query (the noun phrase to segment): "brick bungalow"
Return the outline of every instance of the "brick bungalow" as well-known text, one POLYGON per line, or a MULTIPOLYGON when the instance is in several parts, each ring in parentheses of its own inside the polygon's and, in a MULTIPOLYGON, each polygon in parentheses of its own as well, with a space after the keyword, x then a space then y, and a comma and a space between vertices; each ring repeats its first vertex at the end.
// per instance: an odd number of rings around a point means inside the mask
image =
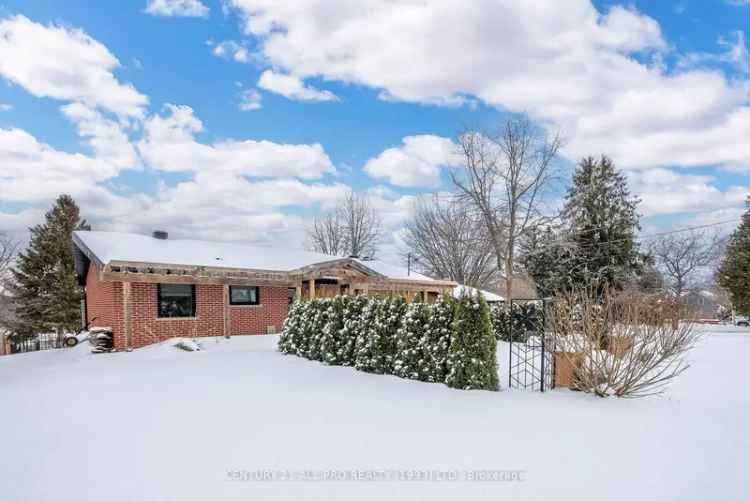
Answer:
POLYGON ((78 278, 85 291, 85 315, 88 326, 109 327, 113 330, 115 349, 136 348, 177 336, 210 336, 266 334, 280 331, 290 303, 297 297, 329 297, 338 294, 402 295, 410 300, 418 296, 430 301, 442 293, 451 291, 457 284, 451 281, 437 280, 380 261, 343 258, 283 248, 273 248, 204 241, 169 239, 165 232, 154 232, 153 236, 116 232, 78 231, 73 234, 74 253, 78 278))

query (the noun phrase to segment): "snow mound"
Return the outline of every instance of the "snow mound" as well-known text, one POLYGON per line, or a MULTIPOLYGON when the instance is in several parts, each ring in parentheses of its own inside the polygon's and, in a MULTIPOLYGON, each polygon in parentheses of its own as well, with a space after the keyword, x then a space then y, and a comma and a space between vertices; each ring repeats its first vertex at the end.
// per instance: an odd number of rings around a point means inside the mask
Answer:
POLYGON ((200 343, 193 339, 181 338, 172 338, 166 341, 170 345, 181 350, 190 352, 195 351, 201 351, 202 347, 200 343))

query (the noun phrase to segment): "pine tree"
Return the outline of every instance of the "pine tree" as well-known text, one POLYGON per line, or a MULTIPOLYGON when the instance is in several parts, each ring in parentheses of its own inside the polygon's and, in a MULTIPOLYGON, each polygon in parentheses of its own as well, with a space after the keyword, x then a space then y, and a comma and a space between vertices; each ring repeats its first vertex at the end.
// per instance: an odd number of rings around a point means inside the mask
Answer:
POLYGON ((721 286, 728 291, 733 307, 742 314, 750 316, 750 196, 745 204, 749 207, 745 213, 739 226, 732 234, 727 245, 725 256, 718 271, 718 281, 721 286))
POLYGON ((573 177, 573 184, 566 196, 566 202, 563 212, 575 244, 574 268, 572 269, 574 284, 586 286, 592 283, 598 283, 600 287, 609 286, 619 287, 641 272, 643 259, 635 239, 636 232, 640 229, 637 207, 641 200, 630 194, 625 176, 617 171, 611 159, 604 156, 598 161, 589 156, 580 162, 573 177))
POLYGON ((539 296, 544 297, 549 297, 562 290, 570 290, 574 283, 574 275, 569 271, 578 265, 578 259, 574 244, 560 244, 569 240, 569 230, 547 228, 543 233, 532 235, 520 260, 526 271, 533 279, 536 285, 539 296))
POLYGON ((464 296, 457 302, 453 321, 452 336, 447 362, 448 372, 446 379, 446 384, 454 388, 463 389, 480 389, 496 391, 500 388, 497 371, 496 340, 491 323, 489 309, 484 299, 480 295, 476 297, 464 296))
POLYGON ((17 321, 13 328, 18 334, 25 335, 47 331, 75 331, 81 326, 81 302, 84 295, 77 281, 72 250, 72 232, 78 230, 90 230, 90 226, 80 218, 80 211, 73 198, 68 195, 61 195, 56 201, 52 209, 45 214, 45 223, 30 228, 31 238, 28 248, 18 256, 18 266, 12 270, 12 283, 10 287, 16 308, 17 321))
POLYGON ((524 260, 529 272, 537 283, 541 295, 548 296, 557 291, 597 284, 599 290, 609 287, 620 288, 642 272, 645 257, 640 253, 635 237, 640 228, 637 207, 641 200, 630 194, 625 176, 616 169, 611 159, 605 156, 597 161, 591 157, 585 158, 579 163, 573 176, 573 182, 566 195, 564 208, 562 213, 563 227, 557 231, 550 230, 532 246, 524 260))

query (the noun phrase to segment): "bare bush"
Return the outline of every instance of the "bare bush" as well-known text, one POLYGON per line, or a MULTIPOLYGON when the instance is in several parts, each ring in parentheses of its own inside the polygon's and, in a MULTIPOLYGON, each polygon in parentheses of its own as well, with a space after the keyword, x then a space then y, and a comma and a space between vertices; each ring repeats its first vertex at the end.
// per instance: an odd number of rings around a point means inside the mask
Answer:
POLYGON ((574 388, 600 396, 641 397, 662 393, 670 381, 690 367, 684 356, 694 345, 698 337, 692 323, 676 321, 683 313, 680 305, 672 299, 662 296, 649 296, 634 294, 614 295, 607 291, 600 297, 591 290, 578 289, 558 296, 556 303, 549 315, 555 334, 556 349, 574 369, 574 388))

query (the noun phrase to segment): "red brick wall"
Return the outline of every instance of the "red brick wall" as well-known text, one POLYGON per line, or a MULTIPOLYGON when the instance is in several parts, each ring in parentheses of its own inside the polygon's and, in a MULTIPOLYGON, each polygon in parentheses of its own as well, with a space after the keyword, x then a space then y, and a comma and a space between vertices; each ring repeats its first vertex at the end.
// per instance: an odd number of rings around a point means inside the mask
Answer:
POLYGON ((110 327, 115 331, 120 327, 119 323, 121 316, 117 314, 115 304, 123 304, 115 302, 117 298, 121 298, 121 283, 117 282, 99 282, 95 265, 92 263, 89 267, 86 279, 86 308, 87 322, 89 326, 106 327, 110 327))
MULTIPOLYGON (((157 284, 131 283, 131 307, 132 347, 137 348, 173 337, 220 336, 224 334, 224 320, 223 285, 196 285, 196 318, 157 318, 157 284)), ((273 325, 278 333, 287 314, 287 287, 259 287, 260 305, 250 306, 229 306, 230 335, 265 334, 269 325, 273 325)), ((123 316, 122 282, 99 282, 93 263, 88 270, 86 284, 87 320, 99 317, 90 325, 111 327, 114 333, 115 349, 124 349, 126 345, 123 316)))
POLYGON ((260 304, 248 306, 230 306, 231 335, 260 334, 266 334, 268 325, 274 326, 277 333, 281 332, 282 324, 288 314, 288 299, 286 287, 259 287, 260 304))

